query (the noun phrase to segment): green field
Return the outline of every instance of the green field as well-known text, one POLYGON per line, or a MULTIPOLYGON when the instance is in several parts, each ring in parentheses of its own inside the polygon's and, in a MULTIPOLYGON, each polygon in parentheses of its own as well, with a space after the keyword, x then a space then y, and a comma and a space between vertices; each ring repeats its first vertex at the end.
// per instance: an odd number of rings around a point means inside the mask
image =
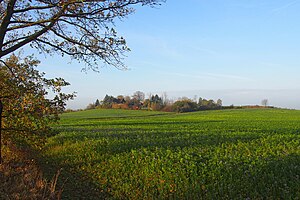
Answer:
POLYGON ((206 111, 180 114, 144 111, 114 110, 94 110, 63 114, 61 124, 54 127, 54 136, 49 138, 44 151, 44 160, 47 170, 53 171, 59 168, 63 168, 60 180, 64 186, 63 199, 212 199, 300 199, 300 111, 275 109, 244 109, 238 110, 206 111))

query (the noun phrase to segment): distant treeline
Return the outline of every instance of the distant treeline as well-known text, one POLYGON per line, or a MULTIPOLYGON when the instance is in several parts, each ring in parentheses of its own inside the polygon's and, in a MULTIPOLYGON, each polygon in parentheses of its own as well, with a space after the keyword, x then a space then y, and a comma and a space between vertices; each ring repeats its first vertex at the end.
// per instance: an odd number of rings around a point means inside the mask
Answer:
POLYGON ((199 99, 196 98, 192 99, 185 97, 180 98, 175 101, 167 98, 166 92, 159 96, 158 94, 153 95, 151 94, 148 95, 148 98, 145 98, 145 94, 140 91, 136 91, 132 96, 128 96, 118 95, 117 97, 106 95, 102 101, 98 99, 93 103, 89 104, 86 109, 104 108, 109 109, 122 109, 145 110, 163 111, 170 112, 190 112, 202 110, 214 110, 222 108, 222 101, 223 100, 219 99, 215 101, 211 99, 208 100, 200 97, 199 99))

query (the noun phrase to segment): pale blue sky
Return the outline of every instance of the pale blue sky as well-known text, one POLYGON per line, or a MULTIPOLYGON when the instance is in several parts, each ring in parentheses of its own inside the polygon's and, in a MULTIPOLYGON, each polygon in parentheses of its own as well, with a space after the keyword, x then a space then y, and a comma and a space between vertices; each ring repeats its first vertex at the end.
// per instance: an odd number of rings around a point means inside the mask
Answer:
POLYGON ((129 95, 138 90, 148 93, 158 93, 167 92, 170 98, 185 96, 191 97, 196 96, 206 98, 221 98, 226 105, 260 104, 262 99, 267 98, 272 105, 276 106, 300 109, 300 11, 300 0, 191 0, 181 1, 169 0, 159 8, 138 7, 135 14, 130 16, 122 22, 116 23, 116 30, 127 39, 128 44, 132 51, 128 53, 124 61, 130 70, 121 71, 111 67, 100 68, 100 73, 90 72, 86 73, 80 72, 84 64, 73 61, 70 65, 68 58, 52 57, 42 58, 41 70, 46 72, 49 77, 61 76, 72 84, 66 91, 77 91, 78 97, 74 101, 69 103, 69 108, 83 108, 89 103, 102 98, 107 94, 112 95, 129 95))

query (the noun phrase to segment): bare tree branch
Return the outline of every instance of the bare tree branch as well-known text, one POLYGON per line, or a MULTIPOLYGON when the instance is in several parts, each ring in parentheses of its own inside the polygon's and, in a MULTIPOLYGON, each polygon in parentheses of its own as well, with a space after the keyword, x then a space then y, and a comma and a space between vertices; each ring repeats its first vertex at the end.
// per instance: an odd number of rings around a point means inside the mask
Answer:
POLYGON ((63 12, 65 11, 66 7, 62 9, 60 9, 62 10, 55 15, 54 15, 50 21, 50 24, 39 31, 34 33, 35 34, 30 35, 22 41, 11 47, 5 50, 0 52, 0 59, 3 56, 13 52, 36 39, 40 36, 42 35, 51 29, 54 25, 63 12))
POLYGON ((14 13, 22 13, 32 10, 43 10, 55 7, 57 5, 51 5, 51 4, 47 6, 36 6, 28 7, 23 9, 15 10, 14 13))
POLYGON ((3 45, 4 38, 11 18, 13 14, 14 7, 16 2, 16 0, 10 0, 7 6, 6 13, 1 22, 0 29, 0 50, 2 49, 3 45))
POLYGON ((156 6, 165 0, 31 0, 30 4, 23 0, 8 0, 6 1, 0 1, 0 28, 0 58, 16 51, 28 44, 48 54, 56 52, 67 55, 74 59, 85 62, 92 70, 96 70, 99 61, 105 64, 109 64, 121 69, 125 67, 123 63, 123 55, 130 50, 127 46, 125 39, 117 35, 117 33, 114 29, 114 23, 115 19, 121 19, 133 13, 134 11, 134 6, 138 4, 156 6))

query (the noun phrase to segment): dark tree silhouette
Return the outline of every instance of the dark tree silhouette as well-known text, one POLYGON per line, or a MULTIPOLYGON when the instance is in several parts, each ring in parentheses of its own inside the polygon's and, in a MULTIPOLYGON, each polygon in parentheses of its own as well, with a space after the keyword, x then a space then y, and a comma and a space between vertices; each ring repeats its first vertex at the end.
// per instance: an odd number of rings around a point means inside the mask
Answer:
MULTIPOLYGON (((126 67, 122 61, 124 53, 130 50, 127 46, 124 38, 118 35, 114 27, 114 23, 115 19, 122 19, 134 12, 134 5, 138 4, 154 6, 159 4, 165 0, 0 0, 0 61, 2 64, 0 68, 8 68, 14 76, 12 67, 5 62, 5 58, 10 54, 14 53, 28 45, 42 53, 49 54, 59 53, 62 56, 66 55, 76 60, 86 63, 84 70, 91 69, 97 72, 98 66, 98 62, 101 61, 105 64, 121 69, 126 67)), ((0 105, 2 105, 4 97, 0 97, 0 105)))
POLYGON ((123 37, 119 37, 114 27, 114 23, 115 19, 121 19, 134 12, 133 6, 137 4, 155 6, 164 0, 29 0, 2 0, 0 3, 0 58, 13 52, 23 47, 28 44, 42 52, 49 53, 58 53, 62 55, 67 55, 74 59, 85 62, 88 68, 96 70, 99 59, 106 64, 119 68, 125 67, 122 61, 122 55, 129 50, 123 37))

